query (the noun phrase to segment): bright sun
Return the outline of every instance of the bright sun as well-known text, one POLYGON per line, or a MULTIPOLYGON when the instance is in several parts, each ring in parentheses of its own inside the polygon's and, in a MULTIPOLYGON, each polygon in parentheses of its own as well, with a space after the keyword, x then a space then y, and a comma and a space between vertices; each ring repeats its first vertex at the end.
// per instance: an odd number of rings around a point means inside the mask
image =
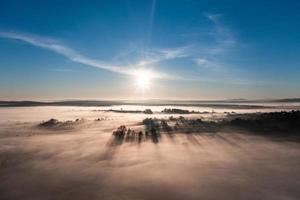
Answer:
POLYGON ((149 72, 142 70, 140 72, 139 70, 136 74, 136 83, 139 88, 144 89, 148 87, 150 83, 151 79, 151 76, 149 72))

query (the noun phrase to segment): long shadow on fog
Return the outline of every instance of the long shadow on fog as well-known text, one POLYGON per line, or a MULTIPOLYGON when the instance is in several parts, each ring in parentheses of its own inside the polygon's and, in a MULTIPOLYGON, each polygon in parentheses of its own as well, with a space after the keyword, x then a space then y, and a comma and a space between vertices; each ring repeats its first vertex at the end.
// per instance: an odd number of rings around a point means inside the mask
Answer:
POLYGON ((106 148, 107 146, 105 153, 104 151, 103 158, 106 159, 112 159, 113 157, 117 152, 120 147, 123 143, 133 143, 140 144, 145 141, 150 140, 155 144, 159 143, 160 134, 158 125, 155 121, 151 119, 151 120, 144 122, 145 127, 145 131, 137 131, 130 128, 128 128, 124 125, 119 126, 115 131, 114 130, 112 136, 110 139, 107 143, 106 148))
POLYGON ((116 131, 113 132, 113 137, 108 145, 111 150, 108 150, 108 155, 113 155, 117 148, 125 142, 136 143, 140 144, 145 141, 151 140, 152 143, 157 144, 160 140, 161 134, 163 134, 169 138, 174 142, 174 134, 186 134, 186 138, 190 143, 201 146, 198 136, 210 137, 218 139, 220 141, 236 147, 241 148, 237 141, 242 139, 237 137, 236 139, 232 137, 228 138, 226 135, 234 132, 246 134, 254 134, 268 137, 271 139, 277 139, 295 141, 299 141, 300 121, 300 111, 293 111, 291 112, 268 113, 258 114, 249 114, 239 115, 236 117, 227 118, 221 121, 204 121, 200 119, 187 119, 181 116, 177 118, 170 117, 169 120, 153 118, 147 118, 142 121, 144 127, 144 131, 136 131, 129 128, 127 129, 124 125, 119 127, 116 131))
POLYGON ((189 142, 194 145, 197 145, 202 147, 203 145, 201 143, 194 134, 188 134, 186 137, 189 142))
POLYGON ((160 133, 159 128, 160 124, 159 126, 160 121, 156 119, 148 118, 147 118, 143 120, 143 122, 145 129, 145 133, 146 139, 149 138, 149 133, 150 135, 151 140, 154 144, 159 143, 160 133))
POLYGON ((144 131, 137 131, 127 127, 123 125, 119 127, 113 133, 113 137, 109 143, 110 146, 120 145, 124 143, 140 143, 150 138, 154 144, 159 142, 158 137, 159 137, 159 133, 155 127, 154 126, 148 127, 145 128, 147 129, 143 132, 144 131))
POLYGON ((101 159, 108 160, 112 160, 114 156, 117 152, 120 147, 124 141, 124 135, 119 135, 114 137, 113 137, 107 142, 105 150, 101 157, 101 159))

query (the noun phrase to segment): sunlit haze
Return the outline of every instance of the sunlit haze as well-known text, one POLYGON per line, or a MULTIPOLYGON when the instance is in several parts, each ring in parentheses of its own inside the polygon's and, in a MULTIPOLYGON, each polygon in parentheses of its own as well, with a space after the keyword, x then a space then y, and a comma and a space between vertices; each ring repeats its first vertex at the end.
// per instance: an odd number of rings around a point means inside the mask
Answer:
POLYGON ((138 71, 135 76, 137 77, 135 77, 136 79, 136 83, 139 88, 143 89, 147 87, 149 87, 149 86, 151 82, 151 74, 148 73, 151 73, 143 70, 139 71, 138 71))

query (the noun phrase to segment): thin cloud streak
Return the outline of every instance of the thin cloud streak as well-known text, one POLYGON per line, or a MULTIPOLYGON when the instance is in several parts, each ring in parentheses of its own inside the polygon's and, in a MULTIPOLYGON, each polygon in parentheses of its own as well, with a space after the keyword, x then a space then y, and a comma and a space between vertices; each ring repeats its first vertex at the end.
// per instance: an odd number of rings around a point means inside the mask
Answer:
POLYGON ((159 49, 156 49, 147 51, 147 56, 136 65, 140 66, 144 66, 149 65, 155 63, 161 62, 161 61, 177 59, 181 58, 188 57, 190 56, 189 52, 190 50, 190 46, 185 46, 181 47, 175 48, 159 49))
MULTIPOLYGON (((178 76, 169 73, 167 74, 155 71, 148 67, 149 64, 157 63, 162 61, 190 57, 193 50, 193 45, 175 48, 159 49, 155 49, 148 51, 148 57, 144 59, 136 64, 130 65, 114 65, 108 64, 103 61, 95 59, 90 58, 82 55, 74 50, 66 46, 55 40, 49 38, 29 35, 12 32, 6 32, 0 31, 0 37, 10 39, 19 40, 29 44, 33 46, 39 47, 59 54, 76 63, 77 63, 106 70, 116 73, 128 75, 133 76, 137 76, 141 73, 147 73, 151 79, 158 79, 173 80, 184 81, 207 82, 216 82, 216 80, 204 78, 198 78, 181 74, 178 76)), ((200 64, 210 66, 213 64, 208 60, 204 58, 199 58, 194 60, 200 64)), ((234 84, 249 84, 249 82, 245 82, 238 80, 223 80, 226 82, 234 84)))
MULTIPOLYGON (((140 69, 135 66, 125 66, 111 65, 104 62, 100 60, 93 59, 82 55, 70 48, 54 40, 47 38, 29 35, 12 32, 4 32, 0 32, 0 37, 5 38, 23 41, 31 45, 52 51, 65 57, 74 62, 106 70, 117 73, 136 76, 140 70, 148 71, 152 79, 153 78, 166 79, 175 78, 171 76, 151 70, 140 69)), ((158 62, 165 57, 163 57, 156 61, 158 62)))
POLYGON ((61 44, 54 40, 48 38, 44 38, 35 36, 30 36, 28 35, 11 32, 0 32, 0 37, 11 39, 20 40, 27 43, 37 47, 43 48, 57 53, 66 57, 72 61, 78 63, 87 65, 108 70, 113 72, 126 73, 126 70, 125 70, 118 66, 113 66, 105 64, 98 60, 91 59, 81 55, 72 49, 69 48, 61 44))

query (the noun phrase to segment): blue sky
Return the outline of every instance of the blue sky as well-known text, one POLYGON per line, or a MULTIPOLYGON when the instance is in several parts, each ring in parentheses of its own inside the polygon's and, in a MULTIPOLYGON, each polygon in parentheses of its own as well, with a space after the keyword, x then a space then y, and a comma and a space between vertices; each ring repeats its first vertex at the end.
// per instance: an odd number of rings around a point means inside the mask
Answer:
POLYGON ((257 99, 266 98, 288 98, 300 96, 300 13, 300 1, 294 1, 221 1, 194 1, 190 0, 172 1, 163 0, 135 1, 126 0, 118 1, 111 0, 103 1, 9 1, 1 0, 0 12, 0 99, 7 99, 135 99, 150 98, 173 99, 220 99, 243 98, 257 99), (138 76, 147 76, 147 87, 140 88, 137 82, 138 76))

